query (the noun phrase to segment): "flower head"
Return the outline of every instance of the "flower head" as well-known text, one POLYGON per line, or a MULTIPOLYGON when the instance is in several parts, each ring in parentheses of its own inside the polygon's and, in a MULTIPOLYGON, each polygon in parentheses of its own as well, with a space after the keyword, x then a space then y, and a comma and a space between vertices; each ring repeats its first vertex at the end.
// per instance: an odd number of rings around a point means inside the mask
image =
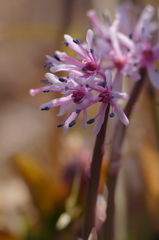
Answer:
POLYGON ((101 56, 100 51, 96 52, 94 47, 93 42, 94 35, 92 30, 88 29, 86 36, 86 42, 85 44, 81 43, 78 39, 75 39, 68 35, 64 35, 65 40, 64 44, 76 53, 78 59, 73 58, 65 53, 65 52, 56 51, 54 55, 54 58, 47 55, 48 61, 49 64, 46 65, 51 66, 50 71, 54 73, 61 71, 69 72, 76 74, 76 76, 80 76, 87 77, 95 73, 98 74, 103 75, 103 72, 100 66, 101 62, 101 56))
POLYGON ((108 69, 105 74, 105 78, 102 80, 95 75, 91 76, 86 79, 82 77, 76 77, 71 72, 67 78, 61 77, 59 78, 52 74, 48 73, 44 76, 48 79, 42 81, 48 83, 52 84, 38 89, 33 89, 29 91, 33 96, 39 92, 60 92, 63 96, 59 98, 50 101, 41 105, 40 110, 48 110, 55 107, 60 107, 60 110, 58 116, 63 116, 68 110, 69 113, 62 123, 60 123, 56 126, 60 127, 64 126, 64 133, 66 133, 69 128, 74 126, 81 112, 83 112, 83 117, 82 124, 85 130, 88 124, 94 123, 96 121, 93 131, 94 135, 98 133, 102 125, 104 120, 105 112, 109 103, 113 109, 109 117, 114 117, 115 113, 117 114, 120 119, 125 125, 130 124, 126 116, 121 109, 117 104, 117 99, 127 99, 128 95, 125 93, 121 93, 113 90, 112 75, 108 69), (87 109, 98 102, 102 104, 101 105, 98 113, 93 119, 87 120, 87 109))
POLYGON ((93 133, 96 134, 98 133, 102 125, 104 120, 105 112, 108 106, 108 104, 110 104, 112 108, 112 112, 110 113, 110 117, 114 117, 116 113, 117 114, 119 118, 126 126, 129 125, 129 121, 124 113, 120 107, 118 106, 117 101, 119 99, 128 99, 128 94, 115 91, 113 91, 113 87, 112 76, 111 72, 108 69, 105 73, 106 77, 106 82, 99 82, 97 85, 94 81, 90 81, 88 85, 90 89, 94 90, 97 94, 94 97, 92 101, 92 104, 94 104, 98 102, 101 102, 101 105, 98 114, 93 118, 86 122, 89 124, 95 122, 96 119, 96 123, 93 130, 93 133))
POLYGON ((159 41, 158 39, 156 45, 152 46, 151 42, 152 38, 152 34, 158 27, 158 23, 151 20, 154 14, 154 8, 149 5, 146 6, 138 18, 133 12, 133 7, 131 3, 124 3, 117 8, 115 21, 111 22, 108 16, 104 18, 105 20, 105 25, 101 23, 98 19, 94 10, 90 10, 88 13, 88 16, 92 24, 94 30, 96 34, 96 41, 98 48, 102 50, 103 56, 103 61, 109 62, 104 69, 116 69, 116 73, 114 81, 114 89, 121 91, 122 83, 122 75, 128 76, 134 80, 139 80, 140 76, 138 72, 141 68, 146 68, 151 82, 155 88, 159 89, 159 74, 157 69, 155 66, 155 62, 159 60, 159 41))
POLYGON ((159 23, 152 21, 151 20, 154 15, 154 9, 151 5, 147 5, 143 10, 138 19, 135 15, 135 20, 136 24, 134 25, 133 25, 130 17, 130 11, 133 12, 132 4, 128 3, 123 3, 118 9, 118 13, 120 16, 121 20, 121 24, 120 24, 122 29, 129 37, 134 43, 134 45, 131 49, 130 58, 134 64, 134 66, 138 69, 142 68, 146 68, 148 73, 148 75, 152 84, 155 88, 159 89, 159 74, 157 69, 155 66, 155 62, 159 60, 159 39, 157 40, 156 45, 152 46, 152 34, 155 30, 159 30, 158 25, 159 23), (123 15, 123 12, 129 13, 129 14, 123 15))

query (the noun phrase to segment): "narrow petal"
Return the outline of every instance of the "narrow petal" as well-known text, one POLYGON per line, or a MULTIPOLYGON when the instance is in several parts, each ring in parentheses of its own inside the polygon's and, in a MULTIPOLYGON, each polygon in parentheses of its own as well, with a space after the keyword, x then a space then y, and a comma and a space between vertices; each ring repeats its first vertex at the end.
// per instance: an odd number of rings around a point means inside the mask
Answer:
POLYGON ((71 113, 67 120, 66 120, 64 125, 63 132, 64 134, 68 131, 69 127, 69 125, 72 121, 76 119, 78 115, 78 114, 74 112, 72 113, 71 113))
POLYGON ((51 73, 46 73, 45 76, 46 80, 47 78, 49 82, 53 84, 54 83, 55 84, 59 83, 58 77, 55 75, 51 73))
POLYGON ((102 103, 102 104, 99 111, 99 115, 96 120, 95 125, 93 129, 93 134, 95 134, 95 135, 99 133, 97 132, 99 132, 104 121, 105 113, 106 109, 108 105, 109 104, 102 103))
POLYGON ((70 101, 69 101, 65 103, 60 106, 60 110, 58 114, 57 115, 57 116, 61 116, 65 114, 69 107, 70 103, 70 101))
POLYGON ((134 40, 136 41, 140 39, 141 37, 143 25, 145 20, 146 20, 150 21, 154 14, 154 9, 151 5, 147 5, 142 12, 138 21, 136 25, 135 31, 134 34, 134 40))
POLYGON ((115 98, 127 100, 129 97, 130 96, 126 93, 114 91, 111 92, 111 93, 115 98))
POLYGON ((56 99, 50 101, 41 105, 40 108, 41 109, 45 108, 46 107, 52 108, 55 107, 60 106, 60 105, 72 100, 72 98, 70 94, 69 96, 56 99))
POLYGON ((112 75, 110 71, 111 70, 106 70, 105 72, 107 84, 108 87, 111 88, 113 84, 112 81, 112 75))
POLYGON ((119 32, 118 31, 117 36, 119 40, 123 45, 129 49, 132 49, 134 46, 134 44, 132 40, 131 40, 125 35, 119 32))
POLYGON ((102 37, 104 38, 107 37, 109 38, 109 35, 106 30, 105 25, 102 24, 97 17, 96 12, 95 10, 89 10, 87 13, 87 15, 91 22, 96 33, 97 34, 102 37))
POLYGON ((57 65, 50 68, 50 71, 54 73, 56 72, 63 71, 69 72, 73 72, 73 70, 77 70, 81 71, 82 70, 78 67, 74 65, 72 65, 66 64, 68 65, 64 64, 59 64, 61 65, 57 65))
POLYGON ((85 108, 83 111, 83 116, 82 125, 85 130, 87 127, 87 112, 85 108))
POLYGON ((69 45, 68 46, 79 55, 82 57, 80 58, 86 58, 87 60, 87 57, 85 53, 86 52, 82 50, 84 49, 80 47, 79 44, 77 44, 73 42, 73 38, 70 36, 66 34, 65 33, 64 37, 66 41, 69 45))
POLYGON ((49 86, 45 86, 45 87, 34 89, 32 89, 29 91, 31 96, 34 96, 40 92, 42 92, 46 90, 46 91, 50 89, 50 87, 49 86))
POLYGON ((113 84, 113 90, 115 91, 119 91, 119 93, 122 89, 122 75, 120 71, 118 69, 117 72, 116 72, 113 84))
POLYGON ((88 46, 88 50, 92 49, 93 45, 92 43, 93 43, 94 34, 92 30, 90 28, 87 32, 86 39, 88 46))
POLYGON ((154 65, 155 64, 149 64, 147 67, 148 74, 151 82, 153 86, 157 89, 159 89, 159 72, 158 71, 154 65))
POLYGON ((114 111, 118 116, 121 121, 127 126, 129 125, 129 121, 127 117, 120 107, 113 101, 113 107, 114 111))

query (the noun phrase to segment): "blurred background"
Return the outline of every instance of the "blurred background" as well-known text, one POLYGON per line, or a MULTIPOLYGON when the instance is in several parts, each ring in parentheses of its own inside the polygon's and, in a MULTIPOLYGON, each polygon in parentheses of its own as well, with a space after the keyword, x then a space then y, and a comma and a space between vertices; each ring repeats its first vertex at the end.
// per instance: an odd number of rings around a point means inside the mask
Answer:
MULTIPOLYGON (((86 180, 86 174, 90 165, 93 144, 95 139, 91 132, 91 128, 85 132, 79 124, 66 135, 62 135, 62 129, 56 128, 57 123, 61 122, 62 118, 56 117, 58 109, 45 112, 39 110, 40 105, 57 96, 49 94, 40 94, 32 98, 29 94, 29 89, 41 87, 40 82, 47 70, 43 68, 46 59, 45 54, 53 55, 55 50, 63 50, 63 35, 66 33, 80 39, 85 39, 86 30, 90 27, 86 14, 89 9, 95 8, 100 18, 103 9, 109 9, 113 20, 114 8, 119 4, 117 0, 108 1, 104 0, 13 0, 0 0, 0 57, 0 96, 1 102, 0 109, 1 113, 0 120, 0 240, 25 240, 76 239, 81 229, 86 180)), ((123 164, 119 176, 115 200, 117 210, 116 225, 117 239, 122 240, 126 239, 135 240, 159 239, 159 124, 158 119, 159 93, 146 84, 141 98, 134 111, 124 144, 123 157, 123 164)), ((108 157, 105 156, 102 172, 101 181, 101 186, 106 178, 108 157)), ((140 5, 149 3, 156 7, 158 6, 158 0, 148 1, 141 0, 140 5)))

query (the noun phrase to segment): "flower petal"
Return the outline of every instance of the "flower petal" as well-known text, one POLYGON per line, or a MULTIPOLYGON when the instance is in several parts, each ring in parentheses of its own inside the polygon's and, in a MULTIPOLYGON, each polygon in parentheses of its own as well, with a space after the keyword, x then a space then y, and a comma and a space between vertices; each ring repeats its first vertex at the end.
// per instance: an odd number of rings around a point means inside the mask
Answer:
POLYGON ((63 97, 56 99, 50 101, 41 105, 40 108, 41 109, 45 108, 46 107, 51 108, 59 106, 67 102, 72 100, 72 96, 70 95, 66 97, 63 97))
POLYGON ((82 125, 85 130, 87 127, 87 112, 85 108, 83 111, 83 116, 82 125))
POLYGON ((111 70, 106 70, 105 72, 107 85, 110 89, 111 88, 113 84, 112 81, 112 75, 110 71, 111 70))
POLYGON ((159 89, 159 72, 158 71, 154 65, 155 64, 149 64, 147 67, 148 74, 151 82, 153 86, 157 89, 159 89))
POLYGON ((75 112, 71 113, 70 115, 65 122, 63 130, 64 135, 68 130, 69 128, 69 125, 72 121, 76 119, 78 114, 75 112))
POLYGON ((66 34, 65 33, 64 37, 66 41, 67 42, 69 47, 80 56, 82 57, 80 58, 84 58, 87 59, 88 58, 86 54, 86 53, 83 48, 81 48, 79 44, 77 44, 74 42, 72 37, 66 34))
POLYGON ((93 129, 93 134, 95 134, 95 135, 99 133, 97 132, 99 132, 104 121, 105 113, 106 109, 108 105, 109 104, 105 104, 103 102, 99 110, 99 115, 96 120, 95 125, 93 129))
POLYGON ((127 126, 129 125, 129 121, 127 117, 120 107, 113 101, 113 107, 114 111, 118 116, 121 121, 127 126))
POLYGON ((86 39, 88 46, 88 50, 92 49, 93 45, 92 43, 93 43, 94 34, 92 30, 90 28, 87 32, 86 39))
POLYGON ((122 89, 122 75, 120 71, 118 69, 117 72, 116 72, 113 84, 113 91, 119 91, 119 93, 122 89))

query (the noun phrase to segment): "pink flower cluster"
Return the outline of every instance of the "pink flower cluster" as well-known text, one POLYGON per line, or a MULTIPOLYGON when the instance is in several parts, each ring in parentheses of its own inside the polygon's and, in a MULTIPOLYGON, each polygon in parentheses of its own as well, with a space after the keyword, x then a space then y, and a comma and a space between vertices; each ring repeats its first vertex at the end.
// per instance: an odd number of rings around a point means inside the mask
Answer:
POLYGON ((51 73, 45 73, 46 80, 41 80, 48 86, 30 90, 31 95, 33 96, 40 92, 58 92, 63 95, 59 98, 51 101, 42 105, 40 110, 48 110, 55 107, 60 106, 60 110, 58 116, 62 116, 68 111, 70 111, 63 122, 56 126, 60 127, 64 126, 64 133, 76 123, 78 117, 82 112, 83 116, 82 124, 85 130, 87 125, 95 122, 93 133, 96 134, 98 133, 104 120, 105 112, 110 103, 111 109, 110 117, 117 115, 122 122, 127 126, 129 121, 124 113, 117 103, 118 99, 128 99, 128 93, 122 93, 122 78, 124 74, 136 81, 140 80, 139 69, 146 68, 151 82, 154 87, 159 88, 159 74, 154 62, 159 59, 159 37, 155 46, 151 46, 151 41, 152 35, 159 27, 158 23, 150 21, 154 14, 153 6, 147 5, 139 17, 133 16, 133 9, 131 3, 125 3, 117 8, 115 21, 111 22, 108 15, 104 15, 105 22, 101 23, 97 17, 95 10, 90 10, 87 14, 91 22, 93 30, 89 29, 86 35, 86 41, 82 42, 68 35, 64 35, 65 40, 64 45, 76 53, 76 59, 64 52, 56 51, 53 57, 47 56, 45 68, 49 68, 51 73), (98 112, 92 119, 88 119, 87 114, 87 109, 96 103, 100 103, 100 107, 98 112), (63 72, 64 77, 58 77, 54 74, 58 72, 63 72), (115 76, 113 81, 112 78, 111 70, 115 70, 115 76), (133 21, 130 16, 134 17, 133 21))

